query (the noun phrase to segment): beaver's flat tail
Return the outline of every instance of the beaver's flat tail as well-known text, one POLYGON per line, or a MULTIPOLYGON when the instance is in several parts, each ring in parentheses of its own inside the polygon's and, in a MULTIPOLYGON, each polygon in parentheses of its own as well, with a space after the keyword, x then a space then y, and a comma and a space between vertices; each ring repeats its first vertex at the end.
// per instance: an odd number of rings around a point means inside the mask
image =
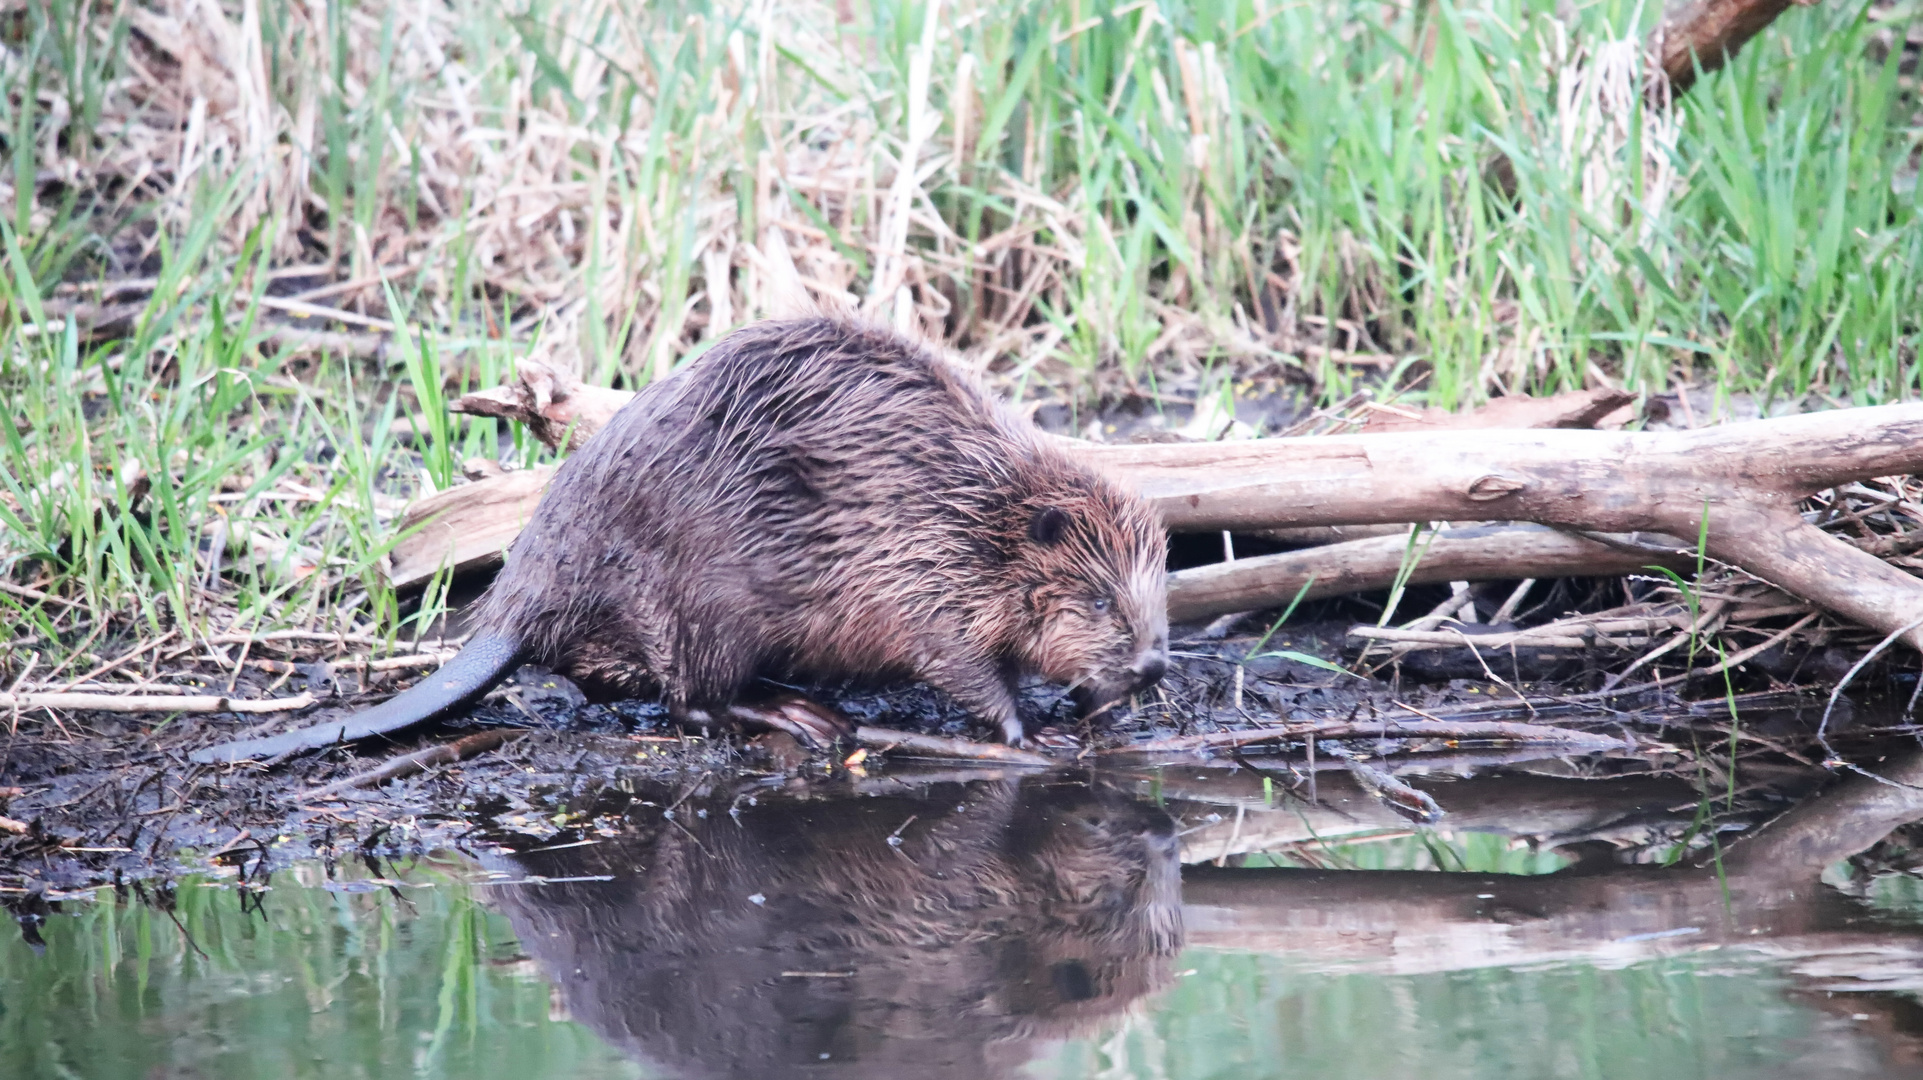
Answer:
POLYGON ((442 717, 472 703, 492 687, 522 659, 523 647, 517 639, 497 633, 476 637, 438 671, 397 696, 347 718, 263 738, 225 743, 191 752, 191 761, 206 764, 266 759, 382 735, 390 735, 442 717))

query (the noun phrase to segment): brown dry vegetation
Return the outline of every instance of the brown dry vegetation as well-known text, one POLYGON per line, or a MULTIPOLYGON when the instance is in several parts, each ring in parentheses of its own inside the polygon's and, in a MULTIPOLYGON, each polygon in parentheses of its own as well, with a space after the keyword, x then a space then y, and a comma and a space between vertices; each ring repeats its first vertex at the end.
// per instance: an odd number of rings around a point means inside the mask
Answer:
POLYGON ((1231 416, 1254 376, 1347 401, 1360 372, 1443 406, 1494 393, 1611 382, 1654 393, 1691 379, 1714 386, 1704 418, 1729 411, 1723 390, 1897 398, 1913 392, 1923 226, 1917 207, 1909 6, 1838 7, 1793 14, 1675 110, 1642 104, 1640 43, 1658 13, 1495 0, 1486 5, 1022 2, 510 5, 269 0, 29 1, 0 18, 6 267, 0 283, 0 381, 17 414, 0 453, 0 609, 16 626, 0 668, 21 692, 208 680, 233 688, 276 628, 374 646, 434 625, 446 580, 404 608, 379 573, 404 498, 455 483, 464 457, 536 459, 490 420, 449 419, 442 392, 499 380, 520 357, 542 353, 598 382, 645 383, 739 323, 805 303, 848 306, 934 337, 1029 401, 1143 392, 1208 435, 1252 433, 1231 416), (1513 174, 1498 193, 1483 178, 1496 152, 1513 174))

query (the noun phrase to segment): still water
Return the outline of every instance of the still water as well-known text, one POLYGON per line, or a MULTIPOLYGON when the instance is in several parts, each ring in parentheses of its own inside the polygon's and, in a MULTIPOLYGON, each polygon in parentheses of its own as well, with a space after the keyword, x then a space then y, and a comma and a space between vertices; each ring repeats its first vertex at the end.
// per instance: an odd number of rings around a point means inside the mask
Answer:
MULTIPOLYGON (((1923 814, 1916 792, 1859 779, 1830 786, 1714 860, 1649 861, 1637 852, 1694 798, 1670 781, 1504 775, 1425 785, 1451 814, 1441 829, 1415 829, 1343 776, 1323 776, 1312 802, 1249 775, 1158 772, 1148 776, 876 778, 850 790, 715 788, 672 802, 642 798, 588 832, 517 845, 499 838, 398 863, 345 857, 264 871, 241 864, 158 888, 88 891, 26 918, 0 947, 0 1077, 647 1077, 1582 1078, 1869 1077, 1923 1075, 1923 908, 1909 874, 1869 876, 1840 862, 1923 814)), ((1891 765, 1893 779, 1923 782, 1923 763, 1891 765)))

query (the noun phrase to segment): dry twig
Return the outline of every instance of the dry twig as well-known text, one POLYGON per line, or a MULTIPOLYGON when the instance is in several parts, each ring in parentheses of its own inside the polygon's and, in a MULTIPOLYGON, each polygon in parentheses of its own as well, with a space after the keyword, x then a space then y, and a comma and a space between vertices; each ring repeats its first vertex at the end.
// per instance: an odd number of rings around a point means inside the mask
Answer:
POLYGON ((495 728, 468 735, 449 743, 437 745, 391 758, 374 768, 303 794, 302 801, 311 802, 336 798, 353 789, 374 786, 389 780, 413 775, 436 765, 456 763, 495 749, 526 734, 525 729, 495 728))
POLYGON ((304 693, 283 698, 247 699, 213 695, 157 695, 54 692, 50 693, 0 693, 0 710, 14 709, 25 710, 46 709, 70 712, 160 713, 266 713, 294 711, 312 706, 316 702, 312 694, 304 693))

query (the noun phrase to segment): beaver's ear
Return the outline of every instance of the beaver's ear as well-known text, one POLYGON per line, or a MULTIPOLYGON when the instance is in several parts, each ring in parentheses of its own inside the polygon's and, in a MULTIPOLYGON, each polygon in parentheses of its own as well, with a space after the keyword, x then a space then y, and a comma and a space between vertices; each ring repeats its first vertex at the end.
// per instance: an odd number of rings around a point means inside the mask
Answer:
POLYGON ((1070 522, 1068 513, 1057 507, 1050 506, 1039 511, 1031 521, 1029 532, 1031 539, 1044 546, 1052 546, 1061 540, 1070 522))

